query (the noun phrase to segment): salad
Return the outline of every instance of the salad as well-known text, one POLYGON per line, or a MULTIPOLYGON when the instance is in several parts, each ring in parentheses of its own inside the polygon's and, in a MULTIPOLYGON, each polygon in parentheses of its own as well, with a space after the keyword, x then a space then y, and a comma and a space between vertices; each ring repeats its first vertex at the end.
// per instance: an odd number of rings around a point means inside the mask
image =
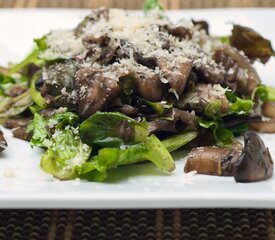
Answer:
MULTIPOLYGON (((190 150, 184 172, 195 171, 202 174, 225 176, 233 176, 237 182, 247 182, 263 180, 271 177, 273 173, 273 161, 269 151, 255 131, 275 133, 275 88, 263 85, 253 65, 254 60, 265 64, 274 53, 270 42, 252 29, 234 24, 231 36, 218 37, 210 35, 207 21, 181 20, 176 23, 170 22, 157 0, 148 0, 144 6, 144 16, 131 14, 123 10, 101 8, 93 10, 73 29, 52 31, 38 39, 34 39, 35 45, 32 52, 21 62, 0 70, 0 120, 4 127, 11 129, 14 137, 29 141, 32 147, 38 147, 45 150, 41 158, 40 166, 46 172, 61 180, 66 180, 79 178, 91 181, 103 181, 108 178, 108 170, 149 160, 162 171, 171 172, 176 168, 171 152, 184 148, 190 150), (237 140, 237 136, 244 136, 244 145, 237 140)), ((0 151, 4 151, 9 145, 0 129, 0 151)))

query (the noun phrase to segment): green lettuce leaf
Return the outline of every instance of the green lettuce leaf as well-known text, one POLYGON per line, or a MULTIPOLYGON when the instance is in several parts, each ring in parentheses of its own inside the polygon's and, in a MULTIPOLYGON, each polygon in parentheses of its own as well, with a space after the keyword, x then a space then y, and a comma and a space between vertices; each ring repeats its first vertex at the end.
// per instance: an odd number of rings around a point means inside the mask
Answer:
POLYGON ((89 181, 101 182, 107 179, 108 175, 107 171, 100 171, 98 170, 95 162, 93 162, 87 161, 80 166, 76 166, 75 168, 75 172, 76 172, 78 177, 89 181))
POLYGON ((79 118, 75 113, 66 111, 61 113, 56 113, 51 117, 47 119, 47 118, 43 117, 39 114, 37 110, 32 107, 31 106, 32 113, 33 111, 34 116, 33 120, 30 123, 27 128, 27 132, 32 132, 33 134, 32 138, 30 142, 32 146, 48 148, 51 144, 51 130, 55 130, 53 132, 57 130, 61 131, 67 126, 76 126, 79 122, 79 118))
POLYGON ((37 50, 37 54, 38 58, 42 59, 45 61, 53 61, 58 60, 67 59, 66 57, 57 53, 55 53, 51 52, 47 42, 47 38, 49 34, 47 34, 40 38, 34 39, 35 44, 36 42, 37 50), (49 51, 50 53, 49 55, 49 51))
POLYGON ((260 98, 263 102, 270 101, 275 101, 275 87, 268 86, 262 85, 258 87, 257 87, 255 91, 252 96, 252 99, 256 98, 254 97, 256 96, 260 97, 260 98))
POLYGON ((223 106, 223 104, 221 100, 220 99, 216 99, 216 100, 211 102, 207 104, 204 110, 204 115, 208 117, 209 118, 214 119, 218 119, 222 117, 222 113, 221 113, 223 106))
POLYGON ((52 117, 46 118, 41 116, 36 109, 32 108, 35 117, 26 130, 33 133, 31 141, 31 145, 34 146, 46 148, 46 150, 41 159, 41 168, 46 172, 62 180, 73 179, 77 177, 75 170, 75 168, 86 162, 90 156, 92 148, 82 142, 79 135, 79 131, 77 127, 79 123, 79 117, 74 113, 63 110, 55 113, 52 117))
POLYGON ((133 94, 135 91, 134 74, 130 74, 124 77, 120 80, 120 84, 122 89, 122 91, 125 96, 129 96, 133 94))
MULTIPOLYGON (((79 177, 94 181, 102 181, 107 178, 109 169, 116 168, 123 165, 127 165, 143 161, 150 161, 163 171, 172 171, 175 167, 174 161, 166 148, 155 135, 149 136, 149 133, 146 121, 139 122, 120 113, 98 112, 92 116, 81 124, 79 129, 82 140, 91 146, 91 145, 95 144, 104 148, 99 149, 97 155, 93 157, 86 163, 76 168, 79 177)), ((172 149, 177 148, 174 139, 164 142, 172 149)), ((187 136, 185 136, 185 142, 188 141, 187 136)), ((181 144, 183 144, 183 140, 181 138, 181 144)))
POLYGON ((234 135, 238 135, 245 132, 246 130, 247 132, 249 128, 249 124, 247 123, 241 123, 233 127, 230 127, 229 129, 234 135))
POLYGON ((88 162, 84 164, 77 168, 77 172, 80 177, 93 181, 102 181, 106 179, 108 175, 108 170, 116 168, 120 166, 127 165, 147 160, 153 162, 160 170, 170 172, 174 170, 175 164, 171 156, 168 151, 165 147, 159 140, 155 135, 151 135, 143 142, 131 145, 124 145, 123 148, 103 148, 99 150, 98 155, 94 157, 88 162))
POLYGON ((133 142, 139 142, 144 141, 149 134, 148 127, 146 121, 139 122, 123 114, 114 112, 97 112, 89 118, 80 124, 80 135, 83 141, 89 145, 96 144, 100 146, 108 146, 109 143, 111 147, 112 146, 118 146, 122 144, 122 142, 126 143, 133 142))
POLYGON ((16 86, 16 85, 24 88, 27 89, 28 79, 22 75, 20 74, 14 74, 4 73, 0 73, 0 96, 6 96, 9 91, 12 87, 16 86))
POLYGON ((228 36, 223 36, 218 39, 224 44, 229 45, 230 45, 230 37, 228 36))
POLYGON ((162 115, 168 110, 173 108, 173 106, 172 105, 168 104, 165 102, 153 102, 145 100, 144 100, 146 104, 150 107, 157 113, 161 116, 162 115))
POLYGON ((222 122, 215 120, 207 120, 203 118, 198 118, 198 122, 200 126, 207 129, 211 129, 212 132, 216 142, 216 145, 221 146, 227 146, 233 143, 234 137, 234 136, 233 132, 223 126, 222 122))
POLYGON ((267 101, 275 101, 275 87, 267 86, 266 85, 267 91, 268 94, 267 95, 267 101))
POLYGON ((248 115, 251 113, 254 103, 251 99, 243 99, 236 96, 233 92, 229 91, 227 91, 226 94, 227 97, 230 102, 229 105, 229 110, 227 114, 225 115, 233 115, 231 114, 240 115, 248 115))
POLYGON ((5 74, 0 73, 0 96, 4 96, 6 95, 6 91, 12 87, 16 82, 16 80, 10 76, 5 74))
POLYGON ((49 136, 49 134, 47 128, 46 129, 47 124, 47 120, 38 113, 36 112, 35 111, 33 120, 30 123, 27 128, 27 132, 29 133, 32 132, 33 134, 30 143, 33 148, 33 146, 42 147, 46 147, 48 146, 48 142, 47 139, 49 136))
POLYGON ((145 2, 143 7, 144 11, 146 14, 151 11, 156 9, 159 10, 164 10, 164 9, 159 2, 159 0, 146 0, 146 2, 145 2))
POLYGON ((225 94, 229 102, 228 104, 229 104, 228 110, 224 113, 222 113, 223 105, 223 104, 222 100, 218 99, 208 103, 205 108, 204 110, 204 114, 207 118, 217 120, 215 119, 220 119, 226 116, 233 115, 248 115, 251 113, 254 103, 251 99, 244 99, 237 97, 232 91, 226 90, 225 94))
POLYGON ((40 52, 45 51, 47 48, 48 50, 48 45, 46 39, 47 41, 47 35, 42 36, 44 37, 34 39, 34 43, 35 42, 37 47, 40 52))
POLYGON ((42 157, 40 165, 43 170, 47 173, 51 174, 55 177, 62 180, 73 179, 77 177, 75 169, 83 164, 87 161, 89 157, 91 152, 91 148, 80 140, 77 129, 70 127, 66 127, 66 129, 60 130, 55 131, 55 133, 52 137, 50 146, 42 157))
POLYGON ((165 139, 161 141, 161 142, 169 152, 172 152, 187 144, 189 142, 196 138, 198 136, 198 132, 194 131, 186 131, 184 132, 183 132, 165 139))
POLYGON ((27 57, 22 60, 22 61, 17 64, 13 65, 10 69, 8 73, 10 75, 14 73, 22 73, 23 77, 24 76, 26 75, 28 71, 28 67, 30 64, 34 64, 39 67, 41 67, 43 66, 45 62, 38 57, 39 53, 39 50, 36 46, 27 57))
POLYGON ((30 91, 28 90, 26 91, 20 95, 15 97, 1 96, 0 97, 0 119, 13 117, 23 112, 28 109, 28 107, 32 105, 33 103, 30 95, 30 91))
POLYGON ((66 111, 62 113, 56 113, 50 118, 48 122, 48 126, 51 128, 54 127, 59 130, 64 128, 69 125, 74 126, 78 126, 78 124, 80 121, 79 116, 75 113, 66 111))
POLYGON ((37 104, 40 108, 44 109, 45 108, 47 104, 45 99, 42 97, 40 92, 36 89, 36 85, 35 84, 38 79, 39 78, 40 78, 42 73, 40 72, 42 71, 38 71, 33 77, 31 80, 30 91, 30 92, 32 99, 36 105, 37 104))

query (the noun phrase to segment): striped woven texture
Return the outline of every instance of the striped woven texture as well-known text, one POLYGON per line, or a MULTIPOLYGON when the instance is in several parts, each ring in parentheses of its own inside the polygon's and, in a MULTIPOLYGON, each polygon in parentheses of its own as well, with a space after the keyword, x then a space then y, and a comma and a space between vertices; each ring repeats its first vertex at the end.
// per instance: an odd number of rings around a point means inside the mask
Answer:
POLYGON ((195 240, 204 240, 208 239, 219 240, 271 240, 275 239, 275 211, 266 210, 236 209, 214 209, 197 210, 190 209, 188 210, 105 210, 100 211, 96 210, 0 210, 0 239, 3 240, 54 240, 52 239, 61 240, 102 240, 106 239, 115 240, 135 240, 139 239, 152 240, 182 240, 186 239, 195 240))
MULTIPOLYGON (((34 8, 38 7, 43 8, 95 8, 100 6, 113 7, 123 8, 128 9, 141 9, 144 2, 143 0, 0 0, 0 7, 11 8, 34 8)), ((212 8, 235 7, 275 7, 275 0, 160 0, 163 6, 167 9, 173 9, 196 8, 212 8)))

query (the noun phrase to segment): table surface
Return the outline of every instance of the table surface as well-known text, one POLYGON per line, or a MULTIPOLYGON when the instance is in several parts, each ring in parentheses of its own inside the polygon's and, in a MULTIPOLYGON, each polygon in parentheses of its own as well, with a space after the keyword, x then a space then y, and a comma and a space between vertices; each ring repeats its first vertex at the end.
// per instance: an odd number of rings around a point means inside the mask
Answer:
MULTIPOLYGON (((96 8, 102 6, 119 8, 130 9, 141 9, 144 2, 144 0, 85 0, 0 0, 0 8, 96 8)), ((162 6, 166 9, 175 9, 198 8, 216 8, 239 7, 275 7, 275 0, 160 0, 162 6)))

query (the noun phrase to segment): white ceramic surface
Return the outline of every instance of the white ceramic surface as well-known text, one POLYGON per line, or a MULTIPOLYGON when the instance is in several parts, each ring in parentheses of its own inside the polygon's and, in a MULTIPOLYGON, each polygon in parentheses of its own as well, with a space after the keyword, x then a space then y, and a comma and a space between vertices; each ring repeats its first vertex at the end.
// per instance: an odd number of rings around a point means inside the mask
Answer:
MULTIPOLYGON (((275 208, 275 177, 267 181, 247 184, 237 184, 232 177, 220 177, 197 175, 191 176, 183 173, 184 160, 185 152, 177 152, 174 156, 176 160, 176 171, 170 175, 166 175, 160 172, 150 163, 141 164, 125 167, 112 171, 108 182, 102 183, 87 182, 78 180, 62 182, 54 179, 50 176, 43 173, 39 167, 39 159, 42 151, 38 149, 31 149, 28 143, 12 138, 10 132, 5 130, 10 148, 0 154, 0 208, 131 208, 160 208, 235 207, 268 208, 275 208)), ((0 10, 0 65, 4 65, 11 61, 20 61, 32 47, 32 38, 41 36, 51 29, 62 28, 73 28, 89 10, 0 10)), ((274 19, 275 10, 261 9, 244 10, 237 9, 221 10, 198 10, 174 11, 169 13, 174 20, 184 17, 198 19, 207 19, 211 25, 211 32, 217 35, 224 35, 230 32, 230 22, 242 24, 253 27, 275 43, 275 28, 271 26, 274 19)), ((275 85, 275 58, 265 66, 256 63, 257 70, 265 83, 275 85)), ((275 135, 261 135, 275 159, 275 135)))

